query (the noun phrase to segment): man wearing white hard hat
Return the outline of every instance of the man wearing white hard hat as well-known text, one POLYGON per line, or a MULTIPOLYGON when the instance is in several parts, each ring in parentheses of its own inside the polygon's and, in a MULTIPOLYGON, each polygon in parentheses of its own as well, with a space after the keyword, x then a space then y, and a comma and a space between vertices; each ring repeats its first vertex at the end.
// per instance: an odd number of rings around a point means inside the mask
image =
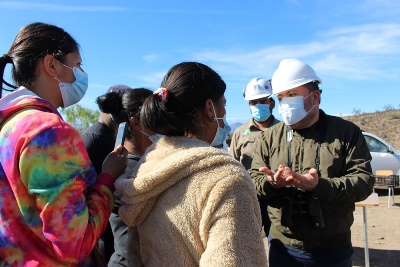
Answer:
POLYGON ((267 197, 269 204, 268 211, 272 223, 269 238, 269 266, 311 266, 352 267, 351 257, 353 253, 350 229, 353 222, 353 213, 356 202, 364 200, 372 193, 374 182, 370 163, 371 157, 366 143, 360 129, 352 123, 338 117, 327 115, 319 108, 321 97, 319 85, 322 81, 310 66, 298 59, 284 59, 280 63, 272 78, 273 95, 276 95, 279 101, 279 111, 283 118, 282 122, 263 132, 253 158, 252 166, 249 172, 255 183, 259 197, 267 197))
POLYGON ((272 111, 275 106, 275 102, 273 98, 269 98, 272 94, 272 89, 269 82, 261 78, 253 78, 247 85, 243 93, 244 100, 248 101, 250 112, 252 117, 250 121, 236 129, 233 135, 230 148, 230 152, 234 158, 238 160, 248 169, 251 167, 252 158, 257 140, 259 139, 260 133, 269 127, 278 123, 279 121, 272 115, 272 111))
MULTIPOLYGON (((253 78, 247 85, 243 92, 244 100, 248 101, 252 119, 248 122, 237 128, 233 134, 229 152, 234 158, 242 163, 247 170, 251 167, 251 164, 256 145, 259 139, 261 132, 274 125, 280 122, 272 115, 272 111, 275 106, 275 102, 274 99, 269 97, 272 93, 272 89, 269 82, 261 78, 253 78)), ((271 223, 268 216, 267 207, 267 201, 264 199, 260 199, 260 206, 261 210, 263 227, 266 234, 268 237, 269 230, 271 223)))

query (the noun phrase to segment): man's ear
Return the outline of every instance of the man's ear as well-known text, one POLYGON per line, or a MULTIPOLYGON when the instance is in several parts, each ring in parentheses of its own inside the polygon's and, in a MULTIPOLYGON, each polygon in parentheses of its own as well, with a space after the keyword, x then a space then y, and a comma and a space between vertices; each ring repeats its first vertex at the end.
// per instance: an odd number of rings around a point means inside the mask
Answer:
POLYGON ((204 106, 204 110, 205 114, 210 121, 214 121, 215 117, 213 106, 212 100, 211 99, 207 99, 204 106))
POLYGON ((275 101, 271 99, 270 102, 270 110, 272 111, 273 108, 275 108, 275 101))
POLYGON ((54 57, 50 55, 46 55, 43 60, 43 67, 47 74, 51 76, 53 78, 57 77, 57 73, 55 65, 55 61, 54 57))
POLYGON ((314 94, 315 98, 314 102, 315 100, 316 102, 315 101, 316 104, 320 103, 321 94, 322 93, 318 90, 313 91, 317 93, 314 94))

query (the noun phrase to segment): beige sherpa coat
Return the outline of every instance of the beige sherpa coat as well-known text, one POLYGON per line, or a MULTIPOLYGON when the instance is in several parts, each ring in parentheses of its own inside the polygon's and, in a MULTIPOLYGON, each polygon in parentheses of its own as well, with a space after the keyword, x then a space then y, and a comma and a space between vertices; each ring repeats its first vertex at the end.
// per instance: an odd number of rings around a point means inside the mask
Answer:
POLYGON ((129 258, 129 266, 225 266, 241 266, 245 267, 258 266, 267 266, 266 254, 262 239, 260 212, 254 184, 242 165, 225 152, 210 146, 204 142, 184 137, 164 137, 150 147, 143 157, 135 178, 120 180, 116 183, 117 191, 122 197, 123 204, 119 211, 119 215, 128 226, 138 228, 130 228, 128 252, 129 258), (136 251, 140 246, 140 256, 136 251))

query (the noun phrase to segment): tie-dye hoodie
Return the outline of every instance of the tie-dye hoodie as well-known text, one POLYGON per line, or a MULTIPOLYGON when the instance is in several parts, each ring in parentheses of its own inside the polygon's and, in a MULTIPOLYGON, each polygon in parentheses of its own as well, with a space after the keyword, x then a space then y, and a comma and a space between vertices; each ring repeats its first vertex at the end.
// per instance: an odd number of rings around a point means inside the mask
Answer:
POLYGON ((79 133, 62 119, 60 115, 54 107, 25 88, 20 89, 0 99, 0 262, 0 266, 96 266, 90 255, 106 225, 114 201, 112 189, 114 180, 110 175, 102 173, 97 180, 94 168, 90 161, 79 133))

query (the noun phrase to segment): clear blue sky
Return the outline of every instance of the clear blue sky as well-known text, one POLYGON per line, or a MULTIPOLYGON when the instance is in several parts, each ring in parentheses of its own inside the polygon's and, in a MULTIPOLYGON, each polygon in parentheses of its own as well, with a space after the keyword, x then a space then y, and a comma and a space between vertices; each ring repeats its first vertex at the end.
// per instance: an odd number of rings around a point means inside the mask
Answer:
MULTIPOLYGON (((6 53, 19 29, 29 23, 39 21, 54 24, 67 30, 81 44, 84 68, 89 75, 89 91, 79 104, 92 109, 97 109, 94 98, 105 93, 108 87, 115 84, 126 84, 132 87, 146 87, 153 90, 158 88, 164 75, 171 66, 183 61, 197 61, 207 64, 218 72, 227 84, 227 117, 230 122, 249 120, 250 116, 247 102, 243 100, 242 91, 250 80, 255 77, 270 78, 282 58, 298 58, 310 64, 321 78, 323 90, 321 108, 332 115, 351 114, 355 108, 363 112, 375 112, 389 105, 400 109, 400 0, 355 0, 343 1, 311 0, 287 0, 277 1, 255 0, 165 0, 147 1, 131 0, 109 1, 98 0, 78 1, 48 1, 44 0, 18 1, 0 1, 0 53, 6 53)), ((279 119, 278 108, 273 112, 279 119)))

